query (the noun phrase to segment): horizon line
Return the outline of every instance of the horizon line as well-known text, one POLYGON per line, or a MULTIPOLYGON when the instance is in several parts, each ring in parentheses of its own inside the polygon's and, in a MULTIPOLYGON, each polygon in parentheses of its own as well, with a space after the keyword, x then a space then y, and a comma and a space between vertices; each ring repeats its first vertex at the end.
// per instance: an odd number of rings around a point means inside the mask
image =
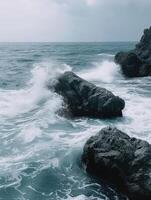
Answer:
POLYGON ((137 41, 130 41, 132 40, 128 41, 127 40, 125 41, 0 41, 0 43, 111 43, 122 42, 120 43, 124 42, 122 43, 131 42, 139 42, 137 41))

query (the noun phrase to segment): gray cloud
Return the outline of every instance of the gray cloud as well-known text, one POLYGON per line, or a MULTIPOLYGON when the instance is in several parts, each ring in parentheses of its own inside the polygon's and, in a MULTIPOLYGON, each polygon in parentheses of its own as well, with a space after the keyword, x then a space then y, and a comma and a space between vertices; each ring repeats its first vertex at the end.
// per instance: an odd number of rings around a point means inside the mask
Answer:
POLYGON ((150 26, 151 11, 150 13, 151 5, 151 0, 124 0, 126 1, 118 0, 12 0, 0 0, 0 24, 1 26, 0 41, 121 41, 138 40, 144 28, 150 26))

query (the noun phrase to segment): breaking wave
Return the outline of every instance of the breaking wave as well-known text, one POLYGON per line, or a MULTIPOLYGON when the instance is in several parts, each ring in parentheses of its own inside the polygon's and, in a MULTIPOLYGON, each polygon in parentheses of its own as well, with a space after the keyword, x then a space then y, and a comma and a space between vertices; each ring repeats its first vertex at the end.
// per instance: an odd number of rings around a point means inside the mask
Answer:
POLYGON ((71 70, 71 68, 67 65, 62 65, 59 67, 50 63, 42 63, 34 66, 34 67, 31 71, 31 78, 28 83, 27 83, 25 88, 18 90, 8 90, 0 89, 0 97, 1 95, 0 102, 0 116, 13 117, 19 114, 25 113, 33 110, 37 108, 41 102, 47 102, 45 101, 49 99, 50 103, 49 104, 51 111, 51 113, 55 113, 58 108, 59 108, 61 104, 61 100, 58 96, 47 89, 47 85, 48 81, 52 81, 54 79, 61 73, 67 70, 71 70))
POLYGON ((99 63, 94 63, 94 65, 89 69, 81 71, 79 74, 81 77, 89 81, 94 81, 98 82, 101 81, 106 83, 110 83, 114 81, 115 79, 119 74, 119 66, 112 61, 105 60, 99 63))

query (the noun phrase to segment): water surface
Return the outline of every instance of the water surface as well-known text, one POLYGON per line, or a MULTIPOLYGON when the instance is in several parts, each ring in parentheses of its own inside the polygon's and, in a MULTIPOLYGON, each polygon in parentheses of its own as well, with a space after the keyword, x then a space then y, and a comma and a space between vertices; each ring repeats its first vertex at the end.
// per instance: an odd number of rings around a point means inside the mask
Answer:
POLYGON ((81 167, 80 158, 83 146, 89 137, 97 133, 103 127, 110 125, 116 126, 130 135, 150 141, 151 137, 150 133, 151 127, 150 121, 151 117, 150 110, 151 110, 150 97, 151 77, 142 78, 126 79, 122 74, 118 65, 114 64, 114 56, 116 52, 123 50, 129 50, 134 48, 135 43, 122 43, 115 43, 0 43, 0 199, 5 200, 106 200, 124 199, 124 198, 108 185, 103 182, 99 183, 93 178, 88 176, 81 167), (55 80, 58 75, 68 70, 72 70, 83 78, 100 86, 108 89, 125 100, 126 104, 123 118, 105 120, 82 118, 71 120, 58 116, 57 112, 62 106, 62 98, 51 91, 47 90, 47 84, 55 80))

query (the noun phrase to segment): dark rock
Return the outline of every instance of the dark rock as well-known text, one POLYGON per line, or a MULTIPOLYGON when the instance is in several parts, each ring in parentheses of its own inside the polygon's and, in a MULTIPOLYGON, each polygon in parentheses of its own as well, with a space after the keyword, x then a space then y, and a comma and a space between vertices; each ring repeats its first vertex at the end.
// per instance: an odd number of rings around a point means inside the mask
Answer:
POLYGON ((115 60, 120 64, 121 64, 122 69, 124 74, 127 76, 131 77, 135 77, 139 76, 140 69, 142 66, 142 61, 138 58, 136 54, 132 52, 127 53, 125 52, 121 52, 119 53, 115 56, 115 60))
POLYGON ((56 92, 63 96, 66 104, 70 113, 74 116, 78 117, 79 116, 85 116, 103 118, 109 117, 122 116, 122 111, 124 108, 125 104, 124 100, 118 97, 119 96, 114 96, 111 92, 103 88, 97 87, 93 84, 79 77, 75 74, 72 72, 66 72, 60 76, 54 86, 55 92, 56 92))
POLYGON ((137 44, 135 49, 129 52, 120 52, 116 54, 115 58, 115 62, 116 62, 121 65, 123 73, 127 76, 130 77, 131 77, 150 76, 151 74, 151 26, 149 29, 145 29, 144 32, 144 34, 141 39, 139 43, 137 44))
POLYGON ((116 187, 127 195, 132 200, 151 200, 151 145, 144 141, 135 138, 131 138, 127 135, 116 128, 108 127, 101 130, 97 135, 90 138, 85 144, 83 153, 82 158, 82 162, 87 172, 96 175, 101 179, 106 180, 113 183, 116 187))

